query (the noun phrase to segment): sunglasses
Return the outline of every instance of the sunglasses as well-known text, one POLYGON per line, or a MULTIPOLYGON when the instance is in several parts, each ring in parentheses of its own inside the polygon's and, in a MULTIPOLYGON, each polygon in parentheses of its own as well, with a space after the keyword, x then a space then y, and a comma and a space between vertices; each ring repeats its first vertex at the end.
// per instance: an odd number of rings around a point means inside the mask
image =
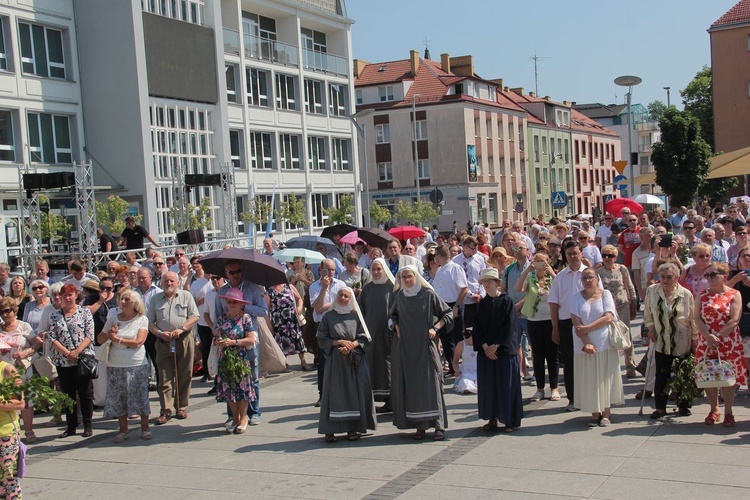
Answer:
POLYGON ((708 279, 713 279, 720 275, 724 275, 726 273, 720 272, 711 272, 709 273, 705 273, 704 276, 708 279))
POLYGON ((9 308, 7 309, 0 310, 0 315, 5 315, 10 313, 14 310, 9 308))
POLYGON ((218 281, 224 278, 220 277, 221 276, 215 276, 210 278, 212 279, 210 280, 214 281, 218 281))
POLYGON ((582 281, 586 282, 595 280, 597 278, 594 276, 584 276, 586 277, 582 277, 581 280, 582 281))
POLYGON ((40 285, 32 287, 32 290, 36 291, 37 290, 46 290, 46 287, 42 285, 40 285))
POLYGON ((693 230, 696 229, 692 226, 683 226, 683 230, 693 230))
POLYGON ((227 271, 227 274, 232 275, 236 275, 242 273, 242 269, 236 269, 238 270, 227 271))
POLYGON ((526 250, 526 247, 516 246, 512 246, 512 251, 516 252, 519 251, 526 250))
POLYGON ((103 291, 109 291, 113 290, 113 287, 108 287, 100 286, 100 290, 103 291))
POLYGON ((120 299, 120 302, 125 303, 131 302, 131 299, 127 297, 124 297, 120 299))
POLYGON ((166 263, 162 262, 153 262, 153 265, 158 266, 164 265, 166 263))
POLYGON ((601 255, 603 256, 601 257, 606 258, 614 258, 617 257, 613 254, 609 253, 605 253, 601 255))

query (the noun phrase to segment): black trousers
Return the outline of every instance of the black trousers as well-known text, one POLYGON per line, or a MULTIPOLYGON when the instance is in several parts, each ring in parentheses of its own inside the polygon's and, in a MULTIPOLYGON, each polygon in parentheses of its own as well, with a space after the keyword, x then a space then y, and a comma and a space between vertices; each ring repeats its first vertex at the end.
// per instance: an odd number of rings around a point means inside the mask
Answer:
POLYGON ((546 320, 542 321, 527 321, 528 335, 532 350, 532 356, 534 373, 538 390, 544 389, 545 385, 545 361, 547 366, 547 370, 549 374, 549 384, 551 389, 557 389, 558 383, 559 371, 558 347, 552 340, 552 324, 551 320, 546 320))
POLYGON ((463 318, 464 328, 474 327, 474 320, 478 306, 478 303, 473 303, 471 304, 465 304, 463 307, 463 318))
POLYGON ((197 331, 199 338, 200 342, 200 346, 203 368, 202 372, 208 375, 208 359, 213 338, 213 333, 211 329, 207 326, 197 325, 197 331))
MULTIPOLYGON (((459 314, 454 320, 453 326, 450 331, 444 327, 439 331, 439 336, 443 351, 444 358, 448 363, 450 372, 452 372, 452 363, 456 345, 463 340, 463 316, 459 308, 459 314)), ((448 303, 449 306, 453 307, 456 303, 448 303)))
POLYGON ((574 365, 573 342, 573 329, 572 320, 568 319, 560 319, 558 323, 560 339, 559 348, 559 362, 564 365, 564 379, 566 396, 570 404, 573 404, 574 398, 574 365))
POLYGON ((159 383, 159 372, 156 360, 157 359, 156 350, 156 346, 157 338, 153 334, 149 332, 145 341, 144 346, 146 350, 147 355, 154 367, 156 382, 157 387, 159 383))
MULTIPOLYGON (((77 373, 78 367, 73 365, 72 367, 57 367, 61 391, 67 395, 75 402, 78 397, 85 430, 92 428, 93 404, 93 390, 90 377, 79 377, 77 373)), ((67 431, 70 433, 74 433, 79 424, 77 414, 78 404, 72 410, 65 408, 66 417, 67 431)))
MULTIPOLYGON (((655 370, 656 368, 654 388, 655 406, 656 409, 666 411, 669 394, 667 390, 667 386, 671 378, 673 361, 681 357, 661 353, 654 350, 655 370)), ((681 405, 680 407, 688 408, 691 405, 681 405)))

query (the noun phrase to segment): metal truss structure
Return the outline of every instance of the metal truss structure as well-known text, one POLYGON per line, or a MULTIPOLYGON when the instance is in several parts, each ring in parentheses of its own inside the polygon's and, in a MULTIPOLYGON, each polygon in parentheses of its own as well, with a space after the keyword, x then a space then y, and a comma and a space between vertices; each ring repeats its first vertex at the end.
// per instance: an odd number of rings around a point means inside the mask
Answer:
POLYGON ((232 163, 228 162, 221 165, 220 205, 220 209, 222 213, 222 225, 223 237, 231 239, 237 237, 237 227, 238 223, 237 218, 236 191, 234 180, 234 168, 232 163))
MULTIPOLYGON (((98 251, 98 241, 93 179, 92 162, 86 163, 74 163, 75 179, 75 190, 78 226, 78 231, 79 253, 83 256, 94 256, 98 251)), ((94 268, 96 263, 91 259, 85 259, 90 271, 94 268)))
POLYGON ((35 272, 36 268, 36 255, 41 254, 42 232, 42 219, 38 191, 26 191, 26 186, 23 185, 23 178, 24 174, 29 174, 36 173, 36 167, 33 165, 23 165, 19 170, 19 186, 22 188, 19 192, 18 206, 20 211, 20 240, 23 250, 22 252, 25 268, 35 272))

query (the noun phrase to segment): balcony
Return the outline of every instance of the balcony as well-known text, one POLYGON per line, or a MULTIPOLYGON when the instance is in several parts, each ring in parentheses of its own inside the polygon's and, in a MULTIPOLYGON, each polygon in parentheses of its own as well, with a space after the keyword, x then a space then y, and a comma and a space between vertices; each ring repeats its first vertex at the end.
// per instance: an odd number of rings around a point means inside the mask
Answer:
POLYGON ((640 132, 655 132, 660 130, 658 123, 653 121, 646 121, 644 122, 640 122, 634 123, 634 129, 640 132))
POLYGON ((239 32, 231 29, 223 28, 223 36, 224 52, 226 53, 239 55, 240 51, 240 39, 239 32))
POLYGON ((312 70, 344 77, 348 76, 348 62, 346 58, 322 52, 309 49, 303 49, 303 59, 304 69, 312 70))
POLYGON ((650 144, 640 144, 639 147, 639 153, 651 153, 652 149, 652 145, 650 144))
POLYGON ((245 34, 244 36, 245 52, 246 57, 270 62, 283 65, 296 67, 299 65, 297 47, 274 40, 267 39, 245 34))

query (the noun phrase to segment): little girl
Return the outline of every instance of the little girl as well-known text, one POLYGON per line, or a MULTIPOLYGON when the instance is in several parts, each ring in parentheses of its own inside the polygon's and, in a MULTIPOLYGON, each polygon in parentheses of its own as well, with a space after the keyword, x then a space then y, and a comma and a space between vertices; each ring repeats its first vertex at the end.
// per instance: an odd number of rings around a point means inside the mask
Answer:
POLYGON ((455 346, 454 357, 452 363, 452 368, 456 374, 456 378, 454 382, 454 389, 457 393, 466 394, 477 394, 477 354, 473 347, 473 343, 471 335, 471 328, 467 328, 464 334, 464 340, 455 346), (463 348, 468 345, 468 349, 463 348))

